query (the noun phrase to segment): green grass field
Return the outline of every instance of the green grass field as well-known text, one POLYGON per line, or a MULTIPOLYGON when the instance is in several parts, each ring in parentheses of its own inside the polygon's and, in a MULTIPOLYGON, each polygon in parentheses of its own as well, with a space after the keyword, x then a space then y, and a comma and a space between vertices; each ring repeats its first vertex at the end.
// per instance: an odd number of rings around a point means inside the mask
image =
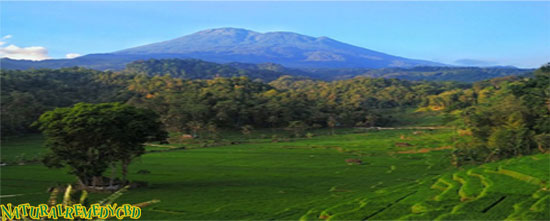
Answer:
MULTIPOLYGON (((414 130, 387 130, 359 132, 348 129, 338 131, 337 135, 329 136, 326 130, 315 131, 319 136, 274 142, 270 138, 245 140, 239 144, 201 148, 195 144, 186 144, 192 149, 148 153, 132 162, 129 179, 149 182, 147 187, 132 189, 118 199, 117 203, 135 203, 159 198, 160 203, 144 208, 142 219, 201 219, 216 220, 225 219, 334 220, 371 220, 404 219, 426 220, 439 219, 449 220, 524 219, 550 219, 550 154, 526 156, 488 164, 457 169, 450 164, 450 149, 444 148, 451 144, 452 130, 425 130, 419 134, 413 134, 414 130), (346 163, 346 159, 361 159, 360 165, 346 163), (151 174, 137 174, 141 169, 150 170, 151 174), (395 143, 407 143, 411 146, 399 147, 395 143)), ((45 202, 49 195, 46 191, 49 186, 74 182, 74 178, 63 169, 49 169, 37 163, 1 167, 1 203, 27 203, 36 204, 45 202)), ((40 137, 6 140, 2 145, 2 161, 6 160, 21 153, 42 153, 40 137)), ((148 150, 161 150, 171 147, 149 146, 148 150)), ((252 137, 265 133, 267 138, 271 136, 268 131, 258 131, 252 137)), ((233 134, 228 140, 240 140, 238 134, 233 134)), ((92 195, 97 199, 103 195, 92 195)))
POLYGON ((10 137, 6 138, 1 141, 1 149, 0 162, 6 162, 12 164, 18 161, 31 160, 38 160, 40 156, 46 152, 46 150, 43 146, 43 139, 42 135, 34 134, 36 135, 26 135, 22 137, 10 137))

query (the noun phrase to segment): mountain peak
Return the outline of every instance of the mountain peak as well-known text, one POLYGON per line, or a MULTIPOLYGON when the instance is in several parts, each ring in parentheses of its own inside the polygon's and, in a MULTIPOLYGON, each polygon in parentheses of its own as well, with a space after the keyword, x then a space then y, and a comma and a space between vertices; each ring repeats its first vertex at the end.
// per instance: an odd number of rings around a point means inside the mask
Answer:
POLYGON ((220 28, 208 29, 197 32, 194 34, 199 34, 203 35, 207 34, 208 35, 233 35, 238 34, 236 35, 243 34, 257 34, 259 33, 249 30, 240 28, 226 27, 222 27, 224 28, 220 28))

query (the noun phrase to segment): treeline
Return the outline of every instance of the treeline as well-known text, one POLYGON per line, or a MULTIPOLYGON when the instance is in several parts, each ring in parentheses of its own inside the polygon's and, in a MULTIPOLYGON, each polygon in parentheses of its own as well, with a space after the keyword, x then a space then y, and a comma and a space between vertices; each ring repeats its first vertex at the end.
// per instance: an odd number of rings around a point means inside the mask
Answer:
POLYGON ((426 80, 433 81, 446 81, 475 82, 493 78, 509 76, 520 76, 533 71, 533 69, 520 69, 513 67, 426 67, 400 68, 388 68, 372 69, 360 68, 296 69, 289 68, 273 63, 251 64, 234 62, 234 63, 221 64, 195 59, 149 59, 147 60, 140 60, 129 63, 123 71, 129 73, 145 74, 149 76, 164 75, 170 75, 175 78, 192 79, 211 79, 217 77, 236 77, 245 76, 253 80, 268 82, 275 80, 284 75, 299 76, 306 76, 313 79, 329 81, 350 79, 355 77, 388 78, 416 81, 426 80))
POLYGON ((461 137, 457 140, 453 154, 453 160, 456 165, 461 165, 467 163, 481 163, 538 152, 548 152, 550 148, 550 67, 546 65, 535 71, 534 76, 530 77, 510 77, 498 78, 477 82, 469 89, 454 89, 428 98, 427 108, 445 111, 450 115, 454 115, 458 120, 458 126, 461 137))
POLYGON ((85 102, 96 103, 118 101, 125 101, 130 98, 129 94, 120 83, 106 81, 112 73, 96 71, 90 69, 78 68, 66 68, 64 69, 45 69, 22 71, 10 71, 0 70, 1 96, 1 111, 0 115, 1 121, 1 130, 2 136, 32 132, 37 131, 29 126, 45 111, 54 109, 56 107, 64 107, 72 105, 79 102, 85 102))
POLYGON ((135 61, 126 65, 126 69, 123 72, 134 74, 143 74, 149 76, 158 76, 169 75, 174 78, 191 79, 211 79, 217 77, 227 77, 225 78, 245 76, 253 80, 257 80, 267 82, 272 81, 283 75, 280 71, 282 67, 271 64, 243 64, 239 63, 221 64, 194 59, 150 59, 148 60, 135 61))
POLYGON ((445 90, 459 88, 459 85, 453 83, 413 82, 391 79, 357 78, 348 80, 332 82, 314 81, 306 79, 284 76, 279 79, 268 84, 252 81, 245 77, 233 78, 217 78, 210 80, 196 80, 188 81, 167 76, 148 78, 144 76, 140 76, 133 79, 127 88, 136 94, 127 102, 133 105, 154 110, 162 116, 163 121, 172 130, 189 130, 188 122, 197 122, 203 125, 213 124, 219 127, 232 128, 240 128, 246 125, 262 128, 275 127, 286 127, 291 122, 303 124, 312 127, 357 126, 383 126, 391 123, 392 119, 381 113, 383 109, 402 107, 415 107, 430 95, 436 94, 445 90))
POLYGON ((389 68, 371 69, 357 68, 313 69, 304 69, 308 73, 307 75, 318 79, 329 80, 338 80, 351 78, 360 76, 362 77, 385 78, 395 78, 405 80, 415 80, 446 81, 475 82, 493 78, 509 76, 520 76, 535 70, 533 69, 521 69, 513 67, 443 67, 421 66, 420 67, 406 68, 389 68))
POLYGON ((505 88, 507 84, 524 79, 528 79, 530 77, 508 76, 506 77, 500 77, 473 83, 470 87, 459 89, 447 90, 439 94, 429 96, 426 101, 422 103, 421 107, 425 109, 436 110, 441 110, 447 112, 451 112, 469 107, 479 103, 487 103, 496 93, 501 93, 501 89, 505 88))
POLYGON ((2 71, 2 135, 9 135, 34 131, 29 126, 42 112, 58 107, 67 107, 79 102, 97 103, 108 102, 122 102, 156 111, 160 115, 164 124, 172 131, 188 131, 201 125, 208 125, 223 128, 240 128, 244 126, 250 126, 258 128, 279 127, 286 127, 290 124, 312 127, 341 126, 381 126, 389 124, 393 120, 380 113, 382 108, 413 107, 424 101, 428 96, 437 94, 443 91, 463 87, 453 83, 417 82, 389 79, 359 78, 333 82, 315 81, 305 78, 284 76, 268 84, 242 77, 225 78, 219 77, 207 80, 186 80, 168 75, 152 77, 148 74, 123 72, 102 72, 79 68, 67 68, 55 70, 2 71))
POLYGON ((439 94, 446 91, 457 89, 465 89, 470 87, 470 84, 451 82, 410 81, 394 79, 379 78, 357 77, 352 79, 328 82, 299 77, 284 76, 269 84, 280 89, 291 90, 297 93, 303 93, 308 95, 311 99, 326 103, 337 103, 344 106, 352 105, 375 108, 391 108, 403 106, 416 106, 428 102, 428 97, 439 94))

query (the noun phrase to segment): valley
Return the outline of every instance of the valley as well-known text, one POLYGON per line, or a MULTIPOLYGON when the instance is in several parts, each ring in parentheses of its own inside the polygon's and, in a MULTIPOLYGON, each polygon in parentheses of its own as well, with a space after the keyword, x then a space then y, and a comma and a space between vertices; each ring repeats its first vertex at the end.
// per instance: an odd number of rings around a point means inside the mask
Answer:
POLYGON ((0 1, 0 214, 2 221, 21 220, 311 220, 326 221, 359 220, 550 220, 550 1, 128 1, 0 1))

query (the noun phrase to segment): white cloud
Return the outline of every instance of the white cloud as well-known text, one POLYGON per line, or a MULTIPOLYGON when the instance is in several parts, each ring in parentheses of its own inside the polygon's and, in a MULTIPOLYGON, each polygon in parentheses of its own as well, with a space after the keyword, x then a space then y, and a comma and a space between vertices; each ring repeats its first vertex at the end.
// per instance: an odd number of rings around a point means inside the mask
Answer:
MULTIPOLYGON (((5 57, 13 59, 36 60, 34 61, 48 59, 50 58, 48 55, 48 51, 45 47, 39 46, 22 47, 22 48, 12 44, 9 45, 5 47, 0 47, 0 58, 4 58, 5 57)), ((3 44, 6 42, 2 42, 1 46, 3 44)))
POLYGON ((6 35, 0 38, 0 58, 7 58, 23 60, 32 60, 36 61, 40 60, 49 59, 48 52, 46 48, 41 46, 19 47, 13 44, 6 46, 2 46, 6 44, 6 41, 4 41, 13 37, 12 35, 6 35))
POLYGON ((69 53, 64 56, 69 59, 75 58, 81 56, 81 54, 75 53, 69 53))

